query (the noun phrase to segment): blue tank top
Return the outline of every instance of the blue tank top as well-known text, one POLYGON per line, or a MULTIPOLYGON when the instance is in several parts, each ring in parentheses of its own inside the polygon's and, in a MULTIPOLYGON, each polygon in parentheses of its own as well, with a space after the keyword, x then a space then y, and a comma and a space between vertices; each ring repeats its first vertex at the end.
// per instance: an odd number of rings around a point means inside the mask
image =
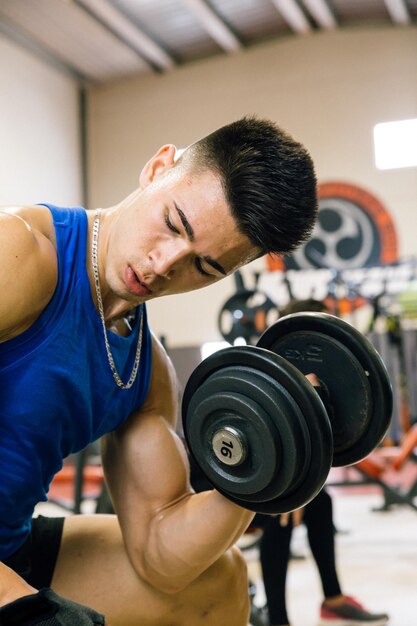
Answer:
POLYGON ((58 281, 52 300, 33 325, 19 336, 0 344, 0 561, 13 553, 24 541, 29 531, 33 509, 38 502, 47 500, 47 493, 53 477, 61 468, 64 457, 81 450, 93 441, 116 428, 143 403, 149 388, 151 365, 151 341, 144 304, 138 308, 132 333, 126 338, 108 331, 108 338, 117 369, 123 381, 128 381, 134 363, 140 323, 143 315, 143 335, 139 369, 134 385, 128 390, 118 389, 111 372, 105 346, 101 321, 93 302, 86 266, 87 232, 87 215, 83 208, 68 209, 48 205, 55 225, 58 262, 58 281))

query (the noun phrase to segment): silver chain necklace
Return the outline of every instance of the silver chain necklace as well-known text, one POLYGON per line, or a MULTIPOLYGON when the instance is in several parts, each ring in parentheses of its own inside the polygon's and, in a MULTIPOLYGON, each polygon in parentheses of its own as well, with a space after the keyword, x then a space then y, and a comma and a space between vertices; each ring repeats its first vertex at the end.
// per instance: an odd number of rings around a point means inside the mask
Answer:
POLYGON ((92 240, 91 259, 94 278, 95 288, 97 299, 100 317, 103 329, 104 340, 109 364, 115 381, 118 387, 122 389, 128 389, 132 387, 137 375, 140 359, 142 341, 143 319, 143 311, 141 315, 140 326, 136 353, 133 368, 131 374, 127 383, 123 383, 117 370, 110 347, 108 339, 103 306, 98 267, 98 249, 100 218, 100 209, 96 209, 93 227, 92 240))

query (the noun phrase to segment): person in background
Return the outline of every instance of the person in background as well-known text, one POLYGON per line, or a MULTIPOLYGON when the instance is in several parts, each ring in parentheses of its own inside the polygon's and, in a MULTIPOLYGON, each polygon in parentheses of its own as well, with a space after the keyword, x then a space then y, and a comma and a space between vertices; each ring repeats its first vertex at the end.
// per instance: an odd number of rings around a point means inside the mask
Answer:
MULTIPOLYGON (((304 507, 287 514, 273 517, 257 514, 251 526, 263 528, 260 543, 260 558, 270 626, 289 626, 290 622, 287 611, 286 594, 287 571, 290 559, 290 546, 293 528, 302 523, 306 526, 309 545, 319 573, 324 599, 320 608, 320 626, 362 626, 366 624, 377 626, 384 626, 388 621, 388 615, 384 613, 372 613, 365 609, 363 605, 354 598, 345 594, 342 590, 337 571, 335 549, 335 529, 333 519, 333 505, 331 497, 324 487, 315 498, 304 507)), ((280 313, 280 317, 295 313, 308 311, 319 312, 329 312, 323 301, 308 299, 291 301, 280 313)))

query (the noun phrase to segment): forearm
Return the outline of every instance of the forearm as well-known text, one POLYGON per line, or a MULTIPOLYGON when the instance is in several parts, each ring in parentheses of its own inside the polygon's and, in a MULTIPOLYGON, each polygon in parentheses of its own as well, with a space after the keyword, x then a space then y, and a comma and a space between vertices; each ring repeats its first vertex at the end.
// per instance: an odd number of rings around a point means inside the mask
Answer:
POLYGON ((183 444, 165 419, 153 412, 132 415, 132 420, 116 432, 107 436, 102 442, 102 455, 106 478, 121 528, 129 559, 138 575, 151 585, 164 592, 173 593, 185 587, 220 558, 238 539, 253 519, 254 514, 225 499, 218 491, 212 491, 195 494, 190 488, 188 459, 183 444))
POLYGON ((244 532, 255 515, 228 501, 218 491, 208 491, 182 498, 178 503, 160 511, 151 522, 144 552, 144 565, 149 582, 167 592, 175 592, 185 587, 217 560, 231 547, 244 532))

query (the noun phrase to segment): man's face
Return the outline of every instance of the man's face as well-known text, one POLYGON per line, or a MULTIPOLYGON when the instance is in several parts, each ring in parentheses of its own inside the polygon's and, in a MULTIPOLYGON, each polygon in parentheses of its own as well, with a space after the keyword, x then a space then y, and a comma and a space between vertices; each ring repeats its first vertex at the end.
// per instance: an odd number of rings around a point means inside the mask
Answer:
POLYGON ((128 301, 141 302, 160 296, 191 291, 211 284, 231 273, 245 263, 255 258, 257 251, 249 239, 240 233, 231 214, 218 176, 208 170, 197 173, 180 166, 165 171, 156 177, 133 197, 131 202, 124 207, 110 241, 111 260, 106 273, 107 281, 113 292, 128 301))

